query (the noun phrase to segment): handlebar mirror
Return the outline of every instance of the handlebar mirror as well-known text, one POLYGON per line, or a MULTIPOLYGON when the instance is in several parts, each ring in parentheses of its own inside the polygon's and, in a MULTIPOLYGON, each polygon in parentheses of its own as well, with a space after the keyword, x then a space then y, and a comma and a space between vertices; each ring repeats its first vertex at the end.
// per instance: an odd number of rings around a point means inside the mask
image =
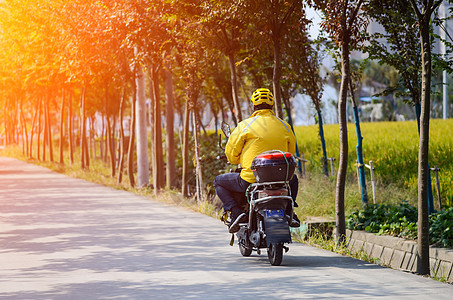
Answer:
POLYGON ((221 128, 223 132, 226 137, 226 138, 230 138, 229 137, 231 133, 230 127, 229 124, 228 124, 224 121, 222 121, 221 128))

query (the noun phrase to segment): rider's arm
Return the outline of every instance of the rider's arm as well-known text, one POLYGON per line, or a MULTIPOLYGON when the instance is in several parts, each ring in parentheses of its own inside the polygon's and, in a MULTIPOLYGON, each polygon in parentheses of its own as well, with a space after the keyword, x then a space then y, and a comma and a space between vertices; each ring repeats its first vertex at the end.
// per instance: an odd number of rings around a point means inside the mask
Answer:
POLYGON ((241 131, 240 125, 234 129, 230 136, 226 145, 225 149, 225 153, 230 164, 239 164, 243 146, 245 141, 242 134, 241 135, 242 129, 241 131))

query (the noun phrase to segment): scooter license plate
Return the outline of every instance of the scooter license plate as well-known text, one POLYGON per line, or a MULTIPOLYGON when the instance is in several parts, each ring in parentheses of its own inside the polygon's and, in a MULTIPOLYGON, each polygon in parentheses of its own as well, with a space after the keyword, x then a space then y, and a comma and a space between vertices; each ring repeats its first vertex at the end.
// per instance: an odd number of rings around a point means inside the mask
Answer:
POLYGON ((279 218, 284 217, 284 213, 283 210, 266 210, 266 218, 279 218))

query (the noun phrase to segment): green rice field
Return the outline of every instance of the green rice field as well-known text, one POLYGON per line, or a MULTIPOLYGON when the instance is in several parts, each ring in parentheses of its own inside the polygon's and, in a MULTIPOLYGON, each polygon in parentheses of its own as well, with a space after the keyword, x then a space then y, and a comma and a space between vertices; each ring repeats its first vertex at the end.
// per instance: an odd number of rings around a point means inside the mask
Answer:
MULTIPOLYGON (((418 146, 419 140, 416 120, 404 122, 385 122, 361 123, 361 127, 363 139, 363 154, 366 165, 371 160, 375 169, 375 176, 380 186, 385 188, 395 186, 409 190, 412 194, 417 192, 418 170, 418 146)), ((444 205, 453 206, 453 119, 444 120, 432 119, 430 123, 430 135, 429 162, 431 167, 436 166, 440 168, 439 175, 441 197, 444 205)), ((321 159, 322 153, 317 124, 311 126, 300 126, 295 128, 298 144, 301 152, 309 162, 307 166, 308 172, 321 173, 321 159)), ((328 157, 336 158, 335 169, 338 165, 339 151, 339 135, 338 124, 333 125, 325 125, 324 130, 328 157)), ((354 123, 348 124, 349 152, 348 177, 357 177, 355 169, 357 137, 354 123)), ((432 171, 432 181, 434 200, 437 206, 437 195, 435 173, 432 171)), ((370 173, 366 168, 368 194, 371 195, 370 173)))

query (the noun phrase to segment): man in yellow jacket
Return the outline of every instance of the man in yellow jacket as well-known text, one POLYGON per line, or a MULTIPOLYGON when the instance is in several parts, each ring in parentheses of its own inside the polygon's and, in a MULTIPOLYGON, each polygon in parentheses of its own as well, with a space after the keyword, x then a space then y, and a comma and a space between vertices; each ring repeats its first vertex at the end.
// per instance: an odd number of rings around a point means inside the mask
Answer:
MULTIPOLYGON (((295 154, 296 143, 296 139, 288 123, 275 116, 272 109, 274 102, 273 96, 269 89, 263 88, 259 88, 253 94, 251 98, 254 109, 254 113, 248 118, 239 123, 229 137, 225 150, 228 161, 232 164, 239 164, 242 168, 241 173, 228 173, 217 176, 214 181, 214 185, 216 193, 222 201, 225 212, 230 210, 231 214, 231 221, 229 229, 230 233, 238 232, 240 222, 247 222, 246 216, 243 212, 243 207, 245 204, 245 193, 248 186, 256 181, 251 168, 252 161, 255 157, 263 152, 270 150, 279 150, 295 154)), ((298 180, 295 174, 290 181, 291 193, 295 206, 298 206, 295 202, 298 188, 298 180)), ((298 226, 298 220, 296 216, 291 225, 292 226, 298 226)))

